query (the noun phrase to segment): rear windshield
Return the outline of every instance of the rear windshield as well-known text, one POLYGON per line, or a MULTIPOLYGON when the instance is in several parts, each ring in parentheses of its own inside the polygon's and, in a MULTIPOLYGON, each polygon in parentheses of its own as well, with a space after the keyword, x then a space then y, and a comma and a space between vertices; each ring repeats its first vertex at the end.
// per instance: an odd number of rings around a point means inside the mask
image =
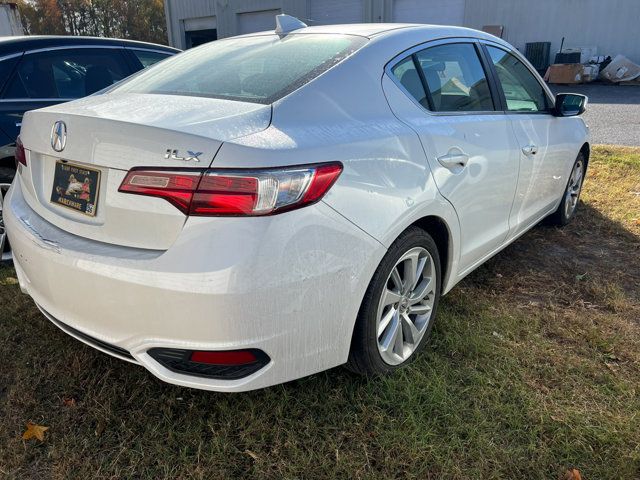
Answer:
POLYGON ((173 57, 124 82, 111 91, 209 97, 268 104, 279 99, 313 79, 361 47, 367 40, 360 36, 325 34, 290 34, 281 38, 277 35, 256 36, 221 40, 204 45, 173 57))

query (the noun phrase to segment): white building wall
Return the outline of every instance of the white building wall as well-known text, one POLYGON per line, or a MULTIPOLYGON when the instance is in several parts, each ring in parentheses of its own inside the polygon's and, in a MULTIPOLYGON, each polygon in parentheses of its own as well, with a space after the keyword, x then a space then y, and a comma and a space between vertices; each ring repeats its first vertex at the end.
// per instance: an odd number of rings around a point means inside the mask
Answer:
POLYGON ((504 38, 522 51, 527 42, 551 41, 551 62, 559 49, 562 37, 565 37, 564 47, 597 46, 598 54, 615 56, 618 52, 640 64, 640 0, 466 0, 464 25, 473 28, 480 28, 484 25, 493 25, 500 24, 505 26, 504 38))
POLYGON ((193 25, 197 19, 215 17, 215 0, 164 0, 167 25, 167 31, 169 44, 178 48, 184 49, 186 46, 184 42, 185 22, 189 25, 193 25))
POLYGON ((18 9, 14 3, 10 4, 0 4, 0 36, 11 36, 24 35, 24 31, 18 9))
POLYGON ((174 46, 184 48, 184 26, 195 25, 193 18, 207 17, 207 24, 217 28, 219 38, 245 33, 247 28, 268 26, 265 15, 273 15, 276 11, 296 16, 310 25, 343 22, 408 22, 452 23, 480 29, 485 25, 501 25, 505 27, 504 38, 523 51, 526 42, 548 41, 552 43, 551 60, 559 47, 562 36, 566 37, 565 46, 597 46, 599 54, 615 55, 620 52, 640 64, 640 43, 638 36, 640 17, 640 0, 165 0, 169 41, 174 46))
POLYGON ((391 6, 391 15, 389 20, 393 22, 404 23, 425 23, 443 25, 462 25, 464 21, 465 4, 465 0, 431 0, 427 1, 413 0, 393 0, 391 6))

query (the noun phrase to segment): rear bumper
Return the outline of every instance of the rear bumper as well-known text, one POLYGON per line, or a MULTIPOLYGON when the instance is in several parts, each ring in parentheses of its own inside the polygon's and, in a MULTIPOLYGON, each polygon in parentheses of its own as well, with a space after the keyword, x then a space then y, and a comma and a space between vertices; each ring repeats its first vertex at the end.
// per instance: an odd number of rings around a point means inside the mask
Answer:
POLYGON ((385 250, 381 245, 323 203, 272 217, 256 218, 189 218, 176 242, 166 252, 115 246, 81 238, 63 231, 38 216, 24 201, 18 180, 7 196, 5 219, 14 253, 14 261, 21 288, 31 296, 48 318, 69 334, 107 353, 140 364, 164 381, 191 387, 223 391, 241 391, 264 387, 301 377, 344 363, 347 358, 354 321, 366 287, 385 250), (174 372, 161 365, 146 352, 155 347, 199 350, 260 349, 269 356, 270 362, 260 370, 244 378, 229 380, 199 378, 174 372))

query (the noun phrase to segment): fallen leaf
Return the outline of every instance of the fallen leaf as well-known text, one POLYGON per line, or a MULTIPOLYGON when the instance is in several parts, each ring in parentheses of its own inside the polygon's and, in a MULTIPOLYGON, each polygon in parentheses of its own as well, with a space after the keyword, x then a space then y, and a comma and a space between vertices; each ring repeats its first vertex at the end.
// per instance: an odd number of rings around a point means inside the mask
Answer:
POLYGON ((253 452, 249 450, 245 450, 245 453, 250 456, 253 460, 258 461, 259 459, 258 455, 253 452))
POLYGON ((68 407, 75 407, 76 405, 76 400, 74 399, 76 398, 64 396, 62 400, 64 405, 68 407))
POLYGON ((44 426, 38 425, 28 421, 27 425, 27 429, 22 436, 23 440, 28 440, 32 438, 36 438, 41 441, 44 441, 44 433, 50 428, 44 426))
POLYGON ((95 431, 95 435, 98 437, 104 432, 106 425, 104 421, 102 420, 101 420, 97 423, 95 431))
POLYGON ((582 480, 581 474, 580 474, 579 470, 575 469, 570 469, 565 473, 564 480, 582 480))

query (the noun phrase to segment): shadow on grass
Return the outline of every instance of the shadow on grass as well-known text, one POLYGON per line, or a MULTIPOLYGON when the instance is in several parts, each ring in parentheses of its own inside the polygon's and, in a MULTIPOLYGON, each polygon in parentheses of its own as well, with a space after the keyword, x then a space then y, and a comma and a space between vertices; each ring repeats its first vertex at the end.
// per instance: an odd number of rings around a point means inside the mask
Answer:
MULTIPOLYGON (((0 287, 3 307, 0 313, 0 349, 4 363, 0 373, 0 466, 9 475, 165 478, 210 477, 309 478, 349 477, 480 478, 526 474, 526 478, 553 478, 566 467, 578 465, 596 478, 617 478, 640 467, 629 446, 638 443, 637 399, 628 390, 629 381, 614 378, 591 363, 592 350, 572 352, 565 365, 549 362, 559 346, 543 335, 545 318, 531 304, 550 309, 577 309, 586 316, 585 303, 607 310, 606 292, 588 283, 609 279, 633 308, 639 282, 638 237, 584 203, 575 222, 565 229, 538 226, 459 284, 443 301, 439 319, 427 349, 411 366, 385 378, 362 379, 340 368, 267 389, 241 394, 219 394, 166 385, 139 367, 115 360, 75 341, 46 321, 14 285, 0 287), (19 437, 27 420, 50 426, 46 443, 23 445, 19 437), (577 384, 596 406, 564 402, 577 384), (545 382, 558 384, 557 397, 545 382)), ((9 277, 5 268, 0 279, 9 277)))

